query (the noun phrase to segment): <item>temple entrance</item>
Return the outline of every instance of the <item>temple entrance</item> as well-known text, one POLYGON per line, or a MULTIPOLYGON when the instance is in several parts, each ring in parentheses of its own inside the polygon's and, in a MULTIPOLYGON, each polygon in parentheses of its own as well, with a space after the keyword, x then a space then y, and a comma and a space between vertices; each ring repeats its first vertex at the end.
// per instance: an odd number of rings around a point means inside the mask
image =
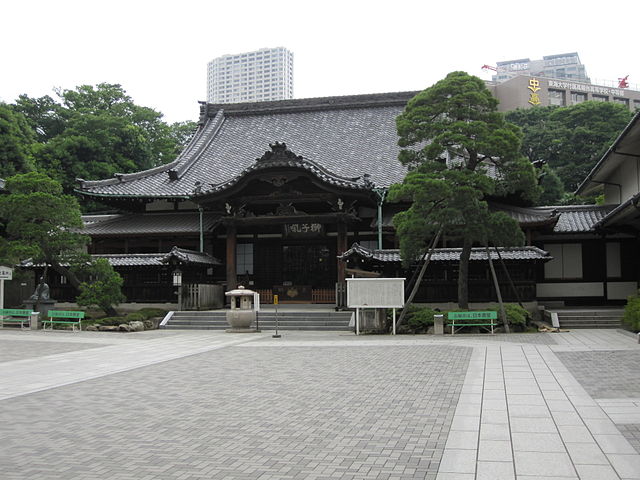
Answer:
POLYGON ((263 303, 271 303, 273 294, 278 295, 280 303, 335 303, 335 285, 337 273, 335 247, 320 243, 313 243, 272 241, 256 244, 255 267, 255 289, 260 292, 263 303))
POLYGON ((282 274, 283 284, 294 284, 301 285, 305 284, 322 285, 328 286, 335 282, 335 268, 330 268, 329 263, 330 250, 325 245, 282 245, 282 274))

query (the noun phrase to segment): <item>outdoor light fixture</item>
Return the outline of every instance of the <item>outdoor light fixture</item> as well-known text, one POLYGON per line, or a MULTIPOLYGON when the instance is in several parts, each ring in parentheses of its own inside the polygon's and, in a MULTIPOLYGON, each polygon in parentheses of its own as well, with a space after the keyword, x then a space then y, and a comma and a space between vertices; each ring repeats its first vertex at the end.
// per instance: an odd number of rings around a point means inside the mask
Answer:
POLYGON ((177 286, 178 287, 182 285, 182 273, 180 269, 176 268, 177 269, 173 271, 173 286, 177 286))

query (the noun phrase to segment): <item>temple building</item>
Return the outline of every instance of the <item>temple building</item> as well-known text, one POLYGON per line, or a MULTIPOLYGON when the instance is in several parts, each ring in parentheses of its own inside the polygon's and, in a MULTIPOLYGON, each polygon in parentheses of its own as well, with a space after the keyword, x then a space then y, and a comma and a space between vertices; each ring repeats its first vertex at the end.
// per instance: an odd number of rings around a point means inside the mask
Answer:
MULTIPOLYGON (((241 283, 261 293, 261 301, 269 304, 276 293, 282 302, 344 304, 343 287, 347 276, 411 275, 401 266, 392 215, 406 206, 384 203, 384 194, 391 184, 402 181, 407 169, 399 163, 395 120, 416 92, 394 93, 233 104, 201 104, 198 130, 176 161, 152 169, 98 181, 79 180, 78 193, 98 200, 123 213, 113 215, 85 217, 86 233, 92 237, 91 254, 107 257, 125 279, 124 293, 130 301, 176 302, 171 273, 180 268, 188 285, 217 285, 228 291, 241 283)), ((471 258, 470 279, 471 301, 495 301, 495 292, 488 271, 488 255, 496 262, 501 289, 507 300, 535 301, 563 301, 569 304, 618 302, 637 289, 639 275, 637 194, 639 187, 629 201, 624 195, 602 206, 548 207, 526 208, 492 204, 516 218, 525 232, 528 245, 519 248, 475 249, 471 258)), ((443 241, 417 299, 422 302, 455 301, 458 249, 443 241)), ((634 164, 637 181, 640 128, 637 117, 581 188, 588 193, 594 185, 606 185, 617 163, 634 164)), ((74 296, 68 287, 52 280, 52 296, 64 300, 74 296)))

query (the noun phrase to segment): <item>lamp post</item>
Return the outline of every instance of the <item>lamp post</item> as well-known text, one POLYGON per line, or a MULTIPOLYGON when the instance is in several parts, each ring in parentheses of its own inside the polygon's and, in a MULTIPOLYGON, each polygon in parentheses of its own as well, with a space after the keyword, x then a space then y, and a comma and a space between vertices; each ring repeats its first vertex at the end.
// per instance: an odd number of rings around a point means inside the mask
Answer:
POLYGON ((181 311, 182 309, 182 273, 180 269, 176 268, 173 272, 173 286, 178 288, 178 310, 181 311))
POLYGON ((378 201, 377 203, 378 205, 378 249, 382 249, 382 220, 383 222, 382 215, 382 206, 384 202, 388 189, 381 187, 375 187, 371 189, 376 193, 378 201))

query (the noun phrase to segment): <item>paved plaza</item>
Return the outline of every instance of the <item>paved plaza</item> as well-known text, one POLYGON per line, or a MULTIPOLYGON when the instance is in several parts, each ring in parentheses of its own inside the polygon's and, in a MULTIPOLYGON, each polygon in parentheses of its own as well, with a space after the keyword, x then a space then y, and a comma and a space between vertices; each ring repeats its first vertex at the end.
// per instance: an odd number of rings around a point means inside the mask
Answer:
POLYGON ((459 480, 472 479, 640 479, 640 347, 633 335, 617 330, 578 330, 562 333, 436 336, 358 336, 344 332, 283 332, 283 338, 273 339, 270 331, 259 334, 231 334, 215 331, 156 331, 125 334, 17 331, 0 329, 0 479, 112 479, 116 480, 175 479, 403 479, 459 480))

